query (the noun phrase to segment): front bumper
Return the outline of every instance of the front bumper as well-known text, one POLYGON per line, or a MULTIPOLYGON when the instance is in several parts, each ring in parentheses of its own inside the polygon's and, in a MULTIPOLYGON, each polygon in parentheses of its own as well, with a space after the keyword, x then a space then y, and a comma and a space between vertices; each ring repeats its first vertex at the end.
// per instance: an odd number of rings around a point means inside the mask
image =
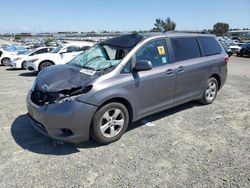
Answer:
POLYGON ((36 63, 28 62, 27 63, 27 69, 31 71, 38 71, 38 67, 34 64, 36 63))
POLYGON ((60 140, 67 142, 77 143, 89 140, 90 127, 93 116, 97 108, 96 106, 84 103, 77 101, 69 101, 61 103, 50 104, 42 106, 38 106, 32 102, 29 94, 27 97, 27 106, 28 112, 31 118, 30 119, 32 125, 41 133, 52 138, 60 140))
POLYGON ((12 60, 10 63, 10 65, 12 68, 16 68, 16 62, 12 60))
POLYGON ((10 66, 13 68, 22 68, 21 62, 12 60, 10 63, 10 66))

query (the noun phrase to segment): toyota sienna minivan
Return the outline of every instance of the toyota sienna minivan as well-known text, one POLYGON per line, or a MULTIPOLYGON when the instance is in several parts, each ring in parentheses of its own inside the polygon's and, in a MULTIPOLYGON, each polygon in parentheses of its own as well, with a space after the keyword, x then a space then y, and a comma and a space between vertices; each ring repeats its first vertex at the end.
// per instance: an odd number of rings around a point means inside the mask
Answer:
POLYGON ((91 137, 101 144, 107 144, 118 140, 125 132, 129 124, 144 117, 193 100, 198 100, 203 104, 210 104, 215 100, 217 93, 225 83, 227 75, 227 65, 228 57, 223 48, 213 35, 197 34, 174 33, 140 34, 130 34, 116 37, 96 44, 79 55, 65 65, 59 65, 48 67, 39 73, 33 86, 27 97, 27 108, 32 124, 39 132, 52 138, 75 143, 86 141, 91 137))

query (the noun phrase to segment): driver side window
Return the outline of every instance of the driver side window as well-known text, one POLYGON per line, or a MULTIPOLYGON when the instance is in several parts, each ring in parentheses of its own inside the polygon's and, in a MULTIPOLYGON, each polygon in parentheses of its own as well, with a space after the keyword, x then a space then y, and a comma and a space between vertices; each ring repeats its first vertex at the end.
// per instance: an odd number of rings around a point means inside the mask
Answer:
POLYGON ((169 63, 168 55, 167 50, 166 41, 163 39, 159 39, 161 40, 156 40, 148 43, 141 47, 136 53, 136 61, 143 60, 148 60, 152 62, 153 67, 155 67, 167 64, 169 63))

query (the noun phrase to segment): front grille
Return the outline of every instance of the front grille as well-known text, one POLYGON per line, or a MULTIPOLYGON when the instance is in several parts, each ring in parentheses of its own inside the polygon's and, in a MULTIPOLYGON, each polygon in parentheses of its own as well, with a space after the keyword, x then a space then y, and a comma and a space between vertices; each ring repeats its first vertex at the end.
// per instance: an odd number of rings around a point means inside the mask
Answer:
POLYGON ((33 102, 37 105, 42 106, 48 103, 52 103, 56 101, 59 97, 59 93, 55 92, 43 92, 38 90, 34 90, 31 94, 31 98, 32 102, 33 102))

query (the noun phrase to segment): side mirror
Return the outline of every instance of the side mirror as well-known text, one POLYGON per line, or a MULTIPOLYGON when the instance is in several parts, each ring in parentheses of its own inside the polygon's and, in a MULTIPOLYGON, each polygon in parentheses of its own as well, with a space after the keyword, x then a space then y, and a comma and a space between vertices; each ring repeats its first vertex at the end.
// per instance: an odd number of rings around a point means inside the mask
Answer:
POLYGON ((134 70, 138 72, 139 71, 143 71, 152 69, 152 63, 150 61, 146 60, 140 60, 138 61, 137 61, 135 65, 134 70))
POLYGON ((61 50, 60 53, 60 54, 67 53, 67 48, 65 48, 61 50))

